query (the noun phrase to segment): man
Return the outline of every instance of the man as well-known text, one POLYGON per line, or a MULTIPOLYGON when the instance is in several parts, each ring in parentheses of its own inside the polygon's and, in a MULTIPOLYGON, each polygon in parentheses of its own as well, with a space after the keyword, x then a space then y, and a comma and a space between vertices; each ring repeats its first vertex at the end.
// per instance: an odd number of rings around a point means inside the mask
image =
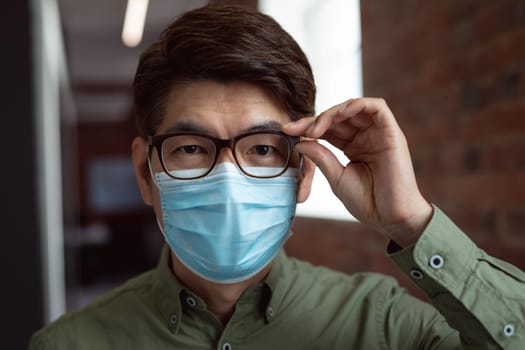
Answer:
POLYGON ((346 101, 315 117, 314 106, 315 89, 311 69, 304 54, 291 37, 269 17, 243 8, 209 6, 189 12, 173 23, 141 57, 134 82, 136 115, 140 134, 133 142, 132 153, 138 184, 145 202, 154 208, 161 231, 167 242, 157 268, 136 278, 82 310, 69 314, 43 329, 32 338, 31 349, 279 349, 524 349, 525 274, 516 268, 480 251, 438 208, 429 204, 418 190, 405 138, 386 103, 382 99, 362 98, 346 101), (389 255, 430 297, 434 307, 409 296, 389 277, 373 274, 348 276, 289 258, 280 250, 290 233, 296 203, 308 199, 315 164, 323 171, 336 195, 356 218, 390 238, 389 255), (342 166, 329 150, 315 141, 321 137, 344 151, 352 162, 342 166))

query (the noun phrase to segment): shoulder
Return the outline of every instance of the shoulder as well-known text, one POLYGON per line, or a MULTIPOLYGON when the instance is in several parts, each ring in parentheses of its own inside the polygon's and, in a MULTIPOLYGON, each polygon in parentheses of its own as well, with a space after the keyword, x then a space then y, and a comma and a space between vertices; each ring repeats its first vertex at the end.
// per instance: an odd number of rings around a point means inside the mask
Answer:
POLYGON ((386 324, 385 312, 398 296, 406 294, 404 290, 393 277, 377 273, 357 273, 350 275, 324 267, 311 265, 310 263, 287 257, 282 265, 281 276, 273 291, 272 300, 272 306, 276 306, 280 315, 285 315, 294 323, 303 325, 309 323, 305 327, 321 328, 327 330, 326 336, 350 342, 361 336, 367 339, 383 339, 382 330, 386 324))
POLYGON ((396 294, 405 293, 404 289, 400 287, 396 279, 392 277, 378 273, 366 272, 355 273, 351 275, 336 271, 326 267, 319 266, 315 266, 307 262, 292 258, 287 257, 286 267, 283 270, 289 293, 302 299, 306 302, 321 305, 328 303, 334 305, 352 305, 352 307, 360 307, 364 302, 369 307, 379 307, 396 294))
POLYGON ((154 271, 150 271, 129 280, 107 294, 95 300, 90 304, 76 311, 65 314, 33 335, 31 342, 30 349, 45 349, 50 348, 54 349, 79 348, 76 342, 79 339, 87 340, 85 348, 96 348, 96 344, 103 344, 105 337, 114 339, 115 333, 119 334, 121 341, 126 343, 129 330, 126 324, 138 315, 149 312, 152 308, 151 295, 154 271))
POLYGON ((352 274, 348 274, 331 269, 327 267, 312 265, 311 263, 294 258, 288 257, 287 272, 290 276, 289 277, 308 283, 314 283, 319 286, 325 288, 329 288, 340 285, 350 289, 376 289, 382 287, 389 289, 399 287, 398 283, 395 278, 383 274, 370 272, 360 272, 352 274))

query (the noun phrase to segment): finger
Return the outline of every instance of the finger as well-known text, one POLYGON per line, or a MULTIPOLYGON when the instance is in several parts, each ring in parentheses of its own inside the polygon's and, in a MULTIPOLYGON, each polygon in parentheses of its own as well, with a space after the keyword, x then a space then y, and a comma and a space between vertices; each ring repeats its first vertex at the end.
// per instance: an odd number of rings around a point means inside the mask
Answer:
POLYGON ((318 138, 324 134, 324 133, 332 123, 332 120, 340 109, 343 108, 348 101, 347 101, 334 106, 317 116, 313 117, 305 117, 298 120, 285 125, 282 127, 282 131, 288 134, 295 136, 300 136, 298 135, 306 136, 312 138, 318 138))
POLYGON ((335 124, 331 127, 329 129, 322 137, 322 139, 328 140, 333 137, 350 140, 354 138, 356 134, 362 131, 362 129, 358 128, 351 124, 347 123, 341 123, 339 124, 335 124))
POLYGON ((375 124, 382 126, 388 120, 394 120, 393 116, 388 107, 383 99, 373 98, 359 98, 349 100, 333 107, 320 114, 309 126, 306 131, 307 135, 313 138, 321 138, 329 129, 336 130, 341 129, 342 125, 350 125, 355 128, 363 130, 375 124))
POLYGON ((363 121, 361 122, 366 122, 363 116, 367 116, 371 117, 374 125, 380 127, 391 126, 396 123, 395 119, 384 99, 380 98, 358 98, 350 101, 339 110, 340 118, 347 118, 355 116, 361 116, 362 119, 356 118, 356 122, 363 121))
POLYGON ((287 134, 291 135, 292 136, 300 136, 304 135, 305 131, 315 122, 315 117, 311 116, 313 117, 304 117, 297 120, 289 123, 282 126, 281 130, 287 134))
POLYGON ((349 147, 352 143, 353 139, 342 138, 335 136, 331 136, 324 138, 327 141, 332 145, 344 152, 347 157, 349 156, 349 147))
MULTIPOLYGON (((283 126, 283 131, 292 135, 301 135, 313 138, 321 138, 330 130, 340 130, 342 125, 350 125, 355 128, 363 130, 373 125, 379 127, 398 127, 394 117, 384 99, 378 98, 359 98, 357 99, 352 99, 337 105, 325 111, 316 117, 307 117, 283 126), (344 120, 348 122, 343 124, 344 120)), ((343 136, 339 131, 338 137, 343 136)))
POLYGON ((340 163, 336 156, 324 146, 316 142, 310 141, 304 141, 299 143, 296 147, 298 151, 313 161, 325 176, 333 189, 344 171, 344 167, 340 163))
POLYGON ((349 102, 347 101, 334 106, 318 115, 315 119, 314 123, 312 123, 306 131, 306 136, 314 138, 319 138, 323 136, 326 132, 333 124, 338 115, 340 110, 349 102))

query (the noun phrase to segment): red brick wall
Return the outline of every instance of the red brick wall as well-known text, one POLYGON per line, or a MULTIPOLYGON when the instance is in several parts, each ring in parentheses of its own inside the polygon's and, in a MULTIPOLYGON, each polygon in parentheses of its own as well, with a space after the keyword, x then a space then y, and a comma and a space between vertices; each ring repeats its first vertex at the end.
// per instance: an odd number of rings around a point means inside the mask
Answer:
MULTIPOLYGON (((405 0, 393 1, 366 0, 361 2, 364 95, 385 97, 408 138, 420 187, 427 199, 437 204, 481 247, 491 254, 505 259, 524 269, 525 263, 525 2, 508 0, 416 1, 405 0)), ((348 224, 299 219, 296 224, 297 235, 287 244, 289 253, 348 272, 368 270, 397 274, 397 270, 384 256, 385 241, 355 224, 348 224)))

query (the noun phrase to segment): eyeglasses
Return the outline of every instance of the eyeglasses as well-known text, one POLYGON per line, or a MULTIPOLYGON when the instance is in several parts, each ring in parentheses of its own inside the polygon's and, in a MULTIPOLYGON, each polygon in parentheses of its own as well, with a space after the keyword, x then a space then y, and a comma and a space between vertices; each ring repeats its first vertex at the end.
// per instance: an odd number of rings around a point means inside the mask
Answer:
POLYGON ((148 136, 149 148, 148 155, 151 161, 152 147, 155 147, 163 169, 167 175, 175 179, 189 180, 203 177, 210 173, 217 161, 221 149, 227 147, 231 149, 235 160, 241 171, 248 176, 256 178, 271 178, 280 176, 286 171, 290 164, 294 147, 299 141, 299 137, 290 136, 279 131, 256 131, 243 134, 230 139, 220 139, 206 135, 194 133, 176 133, 152 136, 148 136))

